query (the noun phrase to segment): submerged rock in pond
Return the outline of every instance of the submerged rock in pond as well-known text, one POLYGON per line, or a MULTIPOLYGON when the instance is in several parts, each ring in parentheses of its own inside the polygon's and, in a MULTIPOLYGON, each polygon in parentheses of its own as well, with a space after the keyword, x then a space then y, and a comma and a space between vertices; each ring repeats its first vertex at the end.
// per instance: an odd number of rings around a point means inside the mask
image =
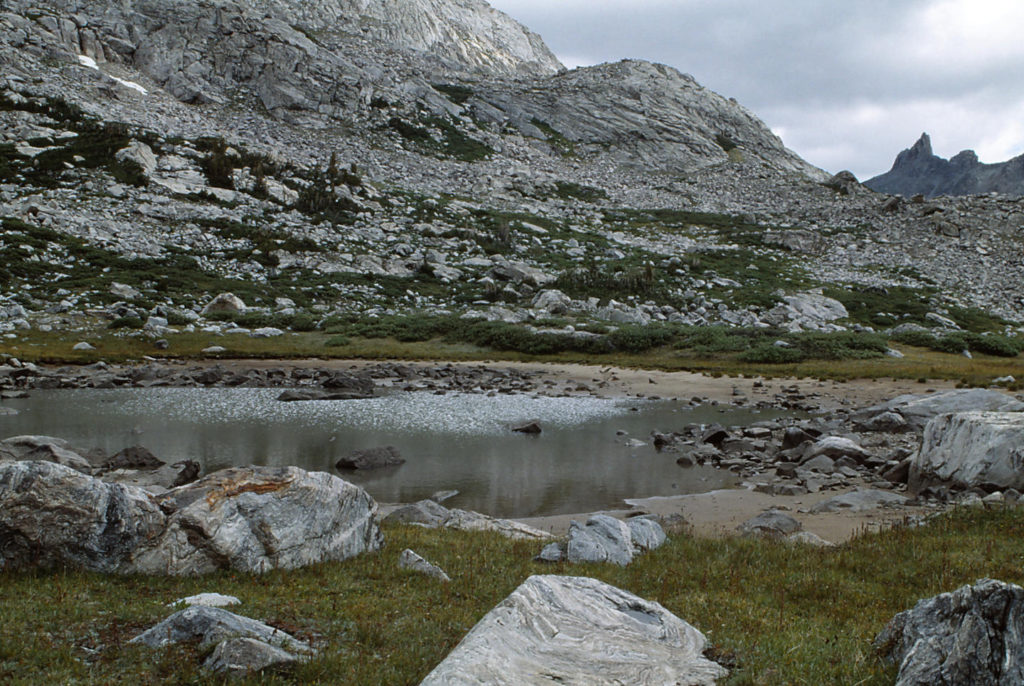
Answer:
POLYGON ((143 446, 137 445, 123 449, 104 462, 100 467, 100 471, 110 471, 118 469, 157 469, 166 463, 159 459, 143 446))
POLYGON ((655 602, 651 602, 592 578, 542 575, 529 578, 474 626, 463 640, 424 680, 421 686, 437 686, 455 684, 488 684, 500 686, 547 683, 586 684, 687 684, 691 686, 710 686, 729 673, 724 667, 703 657, 707 642, 702 633, 655 602))
POLYGON ((405 463, 405 459, 401 455, 397 448, 393 446, 383 446, 375 448, 354 451, 350 454, 338 460, 335 466, 339 469, 356 470, 362 470, 375 469, 400 465, 405 463))
POLYGON ((311 388, 309 389, 289 389, 282 392, 276 399, 283 402, 310 401, 343 400, 352 400, 367 399, 373 397, 373 394, 354 390, 324 390, 311 388))
POLYGON ((512 428, 512 431, 525 434, 536 435, 542 433, 542 428, 539 423, 534 421, 519 425, 512 428))

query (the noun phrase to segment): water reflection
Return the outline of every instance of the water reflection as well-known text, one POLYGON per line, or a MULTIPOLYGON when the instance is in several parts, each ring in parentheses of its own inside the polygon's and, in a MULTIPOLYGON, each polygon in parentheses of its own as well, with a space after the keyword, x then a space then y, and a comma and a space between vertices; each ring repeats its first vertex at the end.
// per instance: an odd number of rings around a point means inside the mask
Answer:
POLYGON ((158 389, 36 391, 31 398, 4 402, 21 413, 0 419, 0 436, 29 433, 62 436, 83 449, 97 448, 108 454, 139 443, 167 462, 188 458, 199 461, 207 471, 240 464, 297 465, 310 470, 335 471, 332 464, 352 450, 389 444, 397 447, 408 462, 400 467, 376 472, 345 472, 343 477, 364 486, 377 500, 392 502, 417 500, 440 490, 457 489, 461 494, 446 504, 501 516, 529 516, 583 511, 621 506, 623 498, 702 492, 734 485, 733 475, 709 468, 680 468, 671 454, 657 454, 651 446, 635 448, 623 445, 629 436, 646 440, 652 430, 670 431, 692 422, 743 424, 775 416, 748 410, 698 408, 667 402, 495 395, 401 393, 368 400, 277 403, 277 389, 158 389), (510 433, 510 425, 538 419, 545 430, 539 437, 510 433))

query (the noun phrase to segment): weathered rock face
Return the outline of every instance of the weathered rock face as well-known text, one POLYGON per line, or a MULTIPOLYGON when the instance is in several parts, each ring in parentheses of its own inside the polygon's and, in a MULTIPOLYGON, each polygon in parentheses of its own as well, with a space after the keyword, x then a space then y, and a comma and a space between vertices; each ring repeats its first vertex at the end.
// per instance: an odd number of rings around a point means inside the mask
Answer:
POLYGON ((929 137, 925 132, 912 147, 901 152, 897 157, 890 171, 866 181, 864 185, 876 191, 907 196, 921 194, 927 197, 942 195, 970 195, 994 192, 1020 196, 1024 194, 1024 155, 1005 162, 992 164, 982 164, 972 150, 964 150, 949 160, 934 155, 929 137))
POLYGON ((518 75, 538 75, 554 73, 564 68, 540 37, 511 18, 480 0, 242 0, 256 9, 272 11, 306 29, 321 31, 338 30, 339 26, 363 31, 371 37, 397 46, 431 54, 466 69, 478 69, 491 73, 518 75))
POLYGON ((134 571, 131 558, 137 550, 153 541, 163 530, 165 515, 143 490, 118 484, 109 484, 64 466, 42 461, 21 461, 0 464, 0 569, 8 569, 67 565, 96 571, 126 573, 134 571))
POLYGON ((913 609, 897 614, 874 641, 882 653, 900 667, 896 686, 917 686, 927 684, 970 684, 974 686, 1009 686, 1024 683, 1024 588, 990 579, 981 579, 972 586, 964 586, 951 593, 946 593, 920 601, 913 609))
POLYGON ((911 491, 918 491, 936 482, 951 483, 960 486, 988 486, 1001 489, 1014 488, 1018 490, 1024 489, 1024 413, 979 412, 938 415, 928 423, 925 429, 921 449, 911 462, 908 485, 911 491))
POLYGON ((250 572, 263 572, 278 568, 289 569, 329 560, 342 560, 381 547, 382 539, 375 517, 377 505, 364 490, 326 473, 305 471, 295 467, 273 468, 248 467, 223 470, 194 483, 174 490, 159 499, 160 507, 169 514, 166 529, 157 540, 136 555, 134 567, 142 573, 184 575, 201 574, 224 568, 250 572))
POLYGON ((735 149, 747 158, 765 160, 777 168, 801 172, 816 178, 827 176, 785 148, 767 126, 742 106, 701 86, 691 77, 665 65, 636 60, 623 61, 576 69, 559 75, 522 84, 505 84, 493 90, 481 88, 480 98, 491 107, 476 114, 497 124, 509 123, 529 135, 547 137, 537 121, 582 149, 620 147, 621 163, 639 168, 667 168, 684 171, 729 161, 729 149, 735 149), (630 140, 627 144, 623 134, 628 131, 630 140))
POLYGON ((482 619, 461 642, 422 682, 423 686, 488 683, 514 685, 549 683, 586 684, 672 684, 709 685, 727 674, 727 669, 702 657, 707 639, 696 629, 658 605, 594 579, 582 577, 532 576, 482 619))

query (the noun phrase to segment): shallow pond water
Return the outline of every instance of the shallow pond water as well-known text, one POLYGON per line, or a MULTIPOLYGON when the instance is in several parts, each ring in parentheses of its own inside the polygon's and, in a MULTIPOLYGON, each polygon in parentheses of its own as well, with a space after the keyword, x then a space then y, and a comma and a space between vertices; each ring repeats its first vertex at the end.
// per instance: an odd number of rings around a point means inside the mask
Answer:
POLYGON ((507 395, 397 393, 367 400, 276 402, 280 389, 149 388, 139 389, 35 391, 30 398, 3 402, 20 413, 0 418, 0 438, 26 433, 58 436, 85 450, 97 448, 109 455, 130 445, 143 445, 167 463, 193 458, 209 471, 233 465, 295 465, 311 470, 331 471, 361 485, 381 502, 406 502, 425 498, 438 491, 453 489, 461 493, 445 504, 497 516, 518 517, 578 512, 622 506, 623 498, 697 493, 736 485, 733 474, 708 467, 680 468, 671 453, 658 454, 648 442, 650 431, 672 431, 690 423, 748 424, 783 414, 731 408, 697 407, 675 402, 507 395), (373 471, 339 472, 332 465, 352 450, 393 444, 408 461, 399 467, 373 471), (533 420, 540 421, 544 433, 534 436, 511 433, 510 426, 533 420), (629 438, 645 441, 641 448, 627 445, 629 438))

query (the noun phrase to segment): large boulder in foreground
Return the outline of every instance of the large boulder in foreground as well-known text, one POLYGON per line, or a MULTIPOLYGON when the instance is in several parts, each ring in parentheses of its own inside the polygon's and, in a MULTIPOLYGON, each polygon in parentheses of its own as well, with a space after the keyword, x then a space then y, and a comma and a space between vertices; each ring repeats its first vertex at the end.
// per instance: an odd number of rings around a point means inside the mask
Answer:
POLYGON ((46 461, 20 461, 0 464, 0 569, 68 566, 103 572, 125 573, 133 571, 132 556, 141 547, 147 545, 163 531, 166 516, 144 490, 124 485, 107 483, 65 466, 46 461))
POLYGON ((921 449, 911 462, 908 484, 911 491, 916 492, 936 483, 946 483, 968 487, 979 486, 1002 490, 1010 488, 1024 491, 1024 413, 1010 412, 967 412, 941 415, 931 420, 925 428, 921 449))
POLYGON ((327 473, 305 471, 296 467, 245 467, 221 470, 191 484, 174 489, 158 499, 160 506, 168 515, 167 526, 160 538, 135 558, 135 569, 143 573, 181 575, 202 574, 225 568, 260 573, 275 569, 289 569, 331 560, 342 560, 381 547, 382 539, 376 519, 377 504, 363 489, 327 473))
POLYGON ((310 473, 297 468, 236 468, 221 471, 157 497, 133 486, 106 482, 61 465, 40 461, 0 462, 0 569, 66 565, 99 572, 192 575, 223 569, 257 572, 343 559, 380 547, 382 540, 375 518, 377 506, 364 490, 327 473, 310 473))
POLYGON ((483 618, 460 643, 424 680, 420 686, 483 684, 517 686, 533 684, 668 684, 709 685, 728 674, 725 668, 703 657, 706 641, 703 634, 659 605, 594 579, 584 577, 532 576, 483 618))
POLYGON ((877 415, 888 412, 896 412, 905 419, 910 430, 921 431, 931 419, 941 414, 980 411, 1017 412, 1024 411, 1024 403, 1002 392, 985 389, 959 389, 939 393, 918 395, 910 394, 898 396, 884 403, 861 410, 854 414, 853 419, 858 422, 868 422, 877 415))
POLYGON ((919 602, 913 609, 897 614, 875 640, 875 644, 887 658, 900 666, 896 686, 967 684, 974 686, 1017 686, 1024 683, 1024 589, 1016 585, 983 578, 975 583, 919 602))

